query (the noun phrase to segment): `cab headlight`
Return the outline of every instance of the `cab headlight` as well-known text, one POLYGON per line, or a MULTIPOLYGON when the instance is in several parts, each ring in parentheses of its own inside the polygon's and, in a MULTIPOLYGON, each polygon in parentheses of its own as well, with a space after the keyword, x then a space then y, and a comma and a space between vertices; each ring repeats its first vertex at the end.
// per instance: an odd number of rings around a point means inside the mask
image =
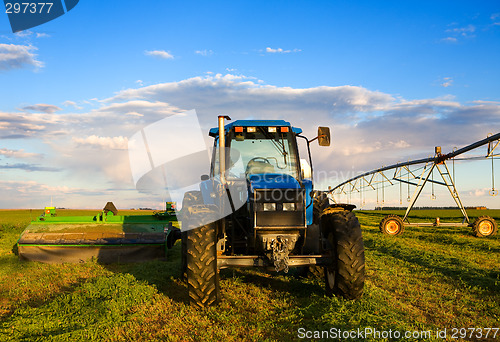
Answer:
POLYGON ((295 211, 296 209, 296 203, 283 203, 283 211, 295 211))
POLYGON ((264 203, 263 206, 263 210, 266 211, 276 211, 276 203, 264 203))

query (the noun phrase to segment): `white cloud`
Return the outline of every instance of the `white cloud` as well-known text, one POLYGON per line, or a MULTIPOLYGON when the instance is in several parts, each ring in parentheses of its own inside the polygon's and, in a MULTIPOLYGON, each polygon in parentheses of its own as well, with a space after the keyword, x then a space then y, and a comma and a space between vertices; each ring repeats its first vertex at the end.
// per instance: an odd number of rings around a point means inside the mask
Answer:
POLYGON ((63 105, 67 107, 72 107, 76 109, 83 109, 83 107, 77 105, 77 103, 73 101, 68 100, 63 102, 63 105))
POLYGON ((0 112, 0 139, 14 139, 27 138, 36 136, 42 138, 47 137, 51 137, 59 131, 59 127, 66 124, 70 124, 74 122, 71 117, 64 115, 60 115, 41 113, 29 113, 29 114, 21 112, 13 113, 8 113, 0 112))
POLYGON ((258 116, 275 115, 280 112, 284 115, 289 112, 294 112, 303 109, 319 115, 325 115, 329 113, 350 114, 359 111, 365 112, 383 109, 386 105, 394 100, 392 96, 363 88, 350 86, 332 87, 325 86, 305 89, 298 89, 266 85, 245 76, 229 74, 225 75, 217 74, 204 77, 196 77, 176 82, 153 85, 142 88, 123 90, 113 97, 103 101, 107 102, 118 103, 122 101, 136 101, 145 99, 156 102, 155 106, 164 103, 185 109, 195 108, 205 115, 217 115, 221 112, 235 112, 241 115, 258 116), (258 113, 254 110, 258 106, 258 113))
POLYGON ((444 82, 440 84, 441 86, 447 88, 445 87, 449 87, 452 86, 453 82, 453 79, 450 77, 446 77, 441 81, 444 82))
POLYGON ((477 100, 475 101, 471 101, 471 103, 476 104, 489 104, 500 105, 500 101, 487 101, 481 100, 477 100))
POLYGON ((43 67, 43 63, 37 60, 35 54, 31 51, 37 50, 37 48, 33 46, 29 45, 1 44, 0 45, 0 70, 9 70, 22 68, 28 66, 34 66, 35 68, 39 68, 43 67))
POLYGON ((128 112, 124 114, 129 115, 142 117, 145 115, 134 111, 130 111, 132 112, 128 112))
POLYGON ((149 120, 159 119, 169 115, 175 114, 183 110, 162 101, 131 100, 124 102, 118 102, 107 104, 92 112, 96 116, 114 119, 115 117, 119 117, 125 115, 137 116, 138 117, 147 116, 149 120))
POLYGON ((442 41, 447 42, 454 43, 458 41, 457 38, 451 37, 445 37, 447 38, 443 38, 442 41))
MULTIPOLYGON (((453 27, 445 30, 446 34, 447 32, 448 37, 442 39, 442 41, 452 43, 458 42, 459 39, 468 39, 473 38, 475 37, 476 27, 473 25, 466 25, 468 26, 458 27, 453 27)), ((451 26, 455 26, 458 24, 454 23, 449 25, 451 26)))
POLYGON ((300 52, 301 50, 302 49, 285 50, 281 48, 272 48, 268 47, 264 50, 268 53, 285 53, 300 52))
POLYGON ((23 30, 25 31, 20 31, 15 33, 16 36, 19 37, 23 38, 28 37, 34 34, 33 33, 33 32, 29 30, 23 30))
POLYGON ((2 148, 1 150, 0 148, 0 155, 2 155, 9 158, 31 158, 40 156, 39 154, 33 153, 24 152, 24 150, 23 149, 17 150, 11 150, 6 148, 2 148))
POLYGON ((36 38, 45 38, 52 37, 49 34, 45 33, 41 33, 37 32, 36 34, 36 38))
POLYGON ((51 114, 57 111, 61 111, 61 108, 57 106, 48 104, 34 104, 36 105, 31 105, 23 107, 22 110, 28 111, 41 112, 51 114))
POLYGON ((474 197, 483 197, 489 195, 489 190, 490 192, 491 188, 482 188, 480 189, 475 189, 471 191, 468 192, 468 195, 474 197))
POLYGON ((98 147, 102 149, 106 149, 119 150, 127 149, 128 139, 122 136, 114 137, 101 137, 94 135, 83 138, 73 138, 74 142, 81 146, 85 146, 98 147))
POLYGON ((168 52, 163 50, 155 50, 151 51, 145 51, 145 53, 146 55, 156 57, 162 59, 174 59, 174 56, 168 52))
POLYGON ((208 50, 204 49, 206 50, 197 50, 196 49, 195 54, 198 54, 202 56, 209 56, 213 54, 213 51, 212 50, 208 50))
POLYGON ((476 31, 476 27, 473 25, 467 25, 469 26, 454 28, 446 30, 446 32, 449 32, 461 35, 465 37, 472 33, 473 33, 476 31))

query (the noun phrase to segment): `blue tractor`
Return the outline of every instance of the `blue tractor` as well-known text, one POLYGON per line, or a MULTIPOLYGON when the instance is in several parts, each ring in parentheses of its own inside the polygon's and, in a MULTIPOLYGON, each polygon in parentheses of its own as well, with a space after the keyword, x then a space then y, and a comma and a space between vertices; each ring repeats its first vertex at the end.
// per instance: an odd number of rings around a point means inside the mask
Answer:
POLYGON ((310 140, 302 135, 302 130, 283 120, 239 120, 225 125, 225 120, 231 120, 226 116, 219 116, 219 126, 210 130, 209 135, 214 138, 214 144, 210 175, 201 175, 200 191, 185 192, 181 211, 182 233, 182 259, 183 273, 187 280, 190 300, 193 305, 203 307, 217 303, 220 299, 219 280, 219 269, 231 267, 261 267, 280 272, 296 266, 305 271, 310 267, 323 269, 327 296, 338 295, 348 299, 357 299, 362 295, 365 276, 364 249, 360 224, 352 211, 356 206, 345 204, 331 204, 325 192, 313 190, 312 163, 309 146, 312 141, 318 140, 320 146, 330 146, 330 132, 328 127, 318 127, 318 136, 310 140), (307 149, 307 159, 300 159, 298 144, 300 138, 307 149))

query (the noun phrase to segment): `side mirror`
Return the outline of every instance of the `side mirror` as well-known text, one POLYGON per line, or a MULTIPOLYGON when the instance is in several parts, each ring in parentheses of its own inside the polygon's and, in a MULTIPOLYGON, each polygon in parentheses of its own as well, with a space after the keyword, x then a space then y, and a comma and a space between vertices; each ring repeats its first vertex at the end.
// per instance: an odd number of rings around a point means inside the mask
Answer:
POLYGON ((207 175, 201 175, 201 181, 204 181, 209 180, 209 176, 207 175))
POLYGON ((330 146, 330 128, 328 127, 318 127, 318 142, 320 146, 330 146))

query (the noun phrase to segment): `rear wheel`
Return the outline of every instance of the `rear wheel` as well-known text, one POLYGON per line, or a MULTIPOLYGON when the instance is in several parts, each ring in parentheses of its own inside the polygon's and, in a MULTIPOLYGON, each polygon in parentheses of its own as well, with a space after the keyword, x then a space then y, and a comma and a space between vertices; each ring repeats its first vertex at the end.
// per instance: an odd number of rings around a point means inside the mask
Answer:
POLYGON ((403 221, 400 216, 394 215, 387 215, 380 223, 379 228, 381 232, 387 235, 395 236, 400 235, 404 232, 404 225, 403 221))
POLYGON ((498 227, 496 221, 492 218, 488 216, 481 216, 474 221, 473 226, 473 234, 477 237, 486 237, 491 236, 496 234, 498 227))
POLYGON ((214 206, 202 205, 190 206, 190 214, 188 218, 186 236, 186 257, 187 271, 186 269, 189 296, 192 305, 199 307, 204 307, 215 304, 220 300, 219 277, 217 266, 216 241, 217 231, 217 226, 215 221, 216 213, 214 206), (212 222, 205 224, 202 222, 212 222))
POLYGON ((362 295, 364 286, 365 274, 365 266, 364 247, 361 229, 359 222, 354 213, 337 208, 328 208, 321 214, 320 225, 323 236, 326 240, 326 253, 330 255, 333 260, 332 264, 324 268, 325 284, 325 288, 327 296, 338 295, 348 299, 357 299, 362 295))

